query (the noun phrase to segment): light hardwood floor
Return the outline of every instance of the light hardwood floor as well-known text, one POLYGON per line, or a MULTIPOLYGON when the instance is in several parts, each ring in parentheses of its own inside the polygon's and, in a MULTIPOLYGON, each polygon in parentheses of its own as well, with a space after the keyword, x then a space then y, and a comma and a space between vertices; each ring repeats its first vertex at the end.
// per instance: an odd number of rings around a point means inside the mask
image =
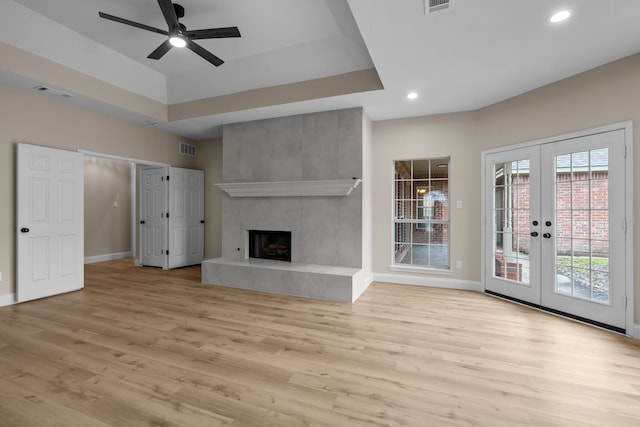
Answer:
POLYGON ((86 288, 82 291, 0 309, 0 426, 6 426, 295 426, 640 426, 640 344, 632 339, 536 311, 478 293, 374 283, 355 304, 329 302, 202 285, 199 266, 171 271, 134 267, 131 259, 86 265, 86 288))

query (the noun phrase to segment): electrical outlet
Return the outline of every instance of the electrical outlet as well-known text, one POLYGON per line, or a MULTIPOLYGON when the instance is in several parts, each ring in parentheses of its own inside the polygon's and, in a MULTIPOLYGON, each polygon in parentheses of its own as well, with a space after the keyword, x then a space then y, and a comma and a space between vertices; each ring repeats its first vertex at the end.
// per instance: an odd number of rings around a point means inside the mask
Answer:
POLYGON ((462 269, 462 262, 461 260, 457 260, 455 264, 456 264, 456 269, 462 269))

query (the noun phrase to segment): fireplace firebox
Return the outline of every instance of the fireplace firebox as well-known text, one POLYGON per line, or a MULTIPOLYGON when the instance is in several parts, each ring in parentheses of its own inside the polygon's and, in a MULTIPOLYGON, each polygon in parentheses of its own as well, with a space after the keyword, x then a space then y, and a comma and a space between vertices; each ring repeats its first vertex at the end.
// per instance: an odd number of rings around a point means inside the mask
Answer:
POLYGON ((254 230, 249 230, 249 238, 248 245, 250 258, 257 258, 275 260, 286 261, 291 262, 291 231, 254 230))

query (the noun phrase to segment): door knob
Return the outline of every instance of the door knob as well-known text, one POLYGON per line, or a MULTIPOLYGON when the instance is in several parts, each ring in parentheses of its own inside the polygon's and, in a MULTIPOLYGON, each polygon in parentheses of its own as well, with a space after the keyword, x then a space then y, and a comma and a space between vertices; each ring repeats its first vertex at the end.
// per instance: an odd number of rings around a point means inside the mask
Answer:
POLYGON ((529 234, 533 237, 536 237, 540 234, 536 231, 534 231, 529 234))
POLYGON ((545 224, 547 226, 551 226, 552 224, 552 222, 550 221, 546 221, 545 224))
POLYGON ((544 232, 543 237, 548 239, 551 238, 551 234, 549 233, 545 233, 544 232))
POLYGON ((141 219, 140 224, 145 224, 146 223, 143 219, 142 221, 141 219))
POLYGON ((21 228, 20 231, 23 233, 27 233, 31 230, 29 228, 23 227, 25 228, 21 228))

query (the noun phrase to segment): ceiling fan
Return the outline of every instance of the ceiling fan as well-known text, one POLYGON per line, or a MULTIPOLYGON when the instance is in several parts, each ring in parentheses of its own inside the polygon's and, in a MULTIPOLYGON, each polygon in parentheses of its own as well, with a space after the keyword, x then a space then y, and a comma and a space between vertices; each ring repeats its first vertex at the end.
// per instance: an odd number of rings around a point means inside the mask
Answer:
POLYGON ((111 15, 103 12, 99 12, 99 17, 134 27, 168 36, 168 39, 156 48, 152 53, 148 55, 148 58, 158 60, 164 56, 172 47, 186 47, 200 56, 215 66, 220 66, 224 61, 199 45, 192 40, 220 38, 241 37, 240 33, 237 27, 229 27, 194 30, 189 30, 177 19, 184 17, 184 7, 178 4, 172 3, 171 0, 158 0, 158 3, 168 27, 167 31, 111 15))

